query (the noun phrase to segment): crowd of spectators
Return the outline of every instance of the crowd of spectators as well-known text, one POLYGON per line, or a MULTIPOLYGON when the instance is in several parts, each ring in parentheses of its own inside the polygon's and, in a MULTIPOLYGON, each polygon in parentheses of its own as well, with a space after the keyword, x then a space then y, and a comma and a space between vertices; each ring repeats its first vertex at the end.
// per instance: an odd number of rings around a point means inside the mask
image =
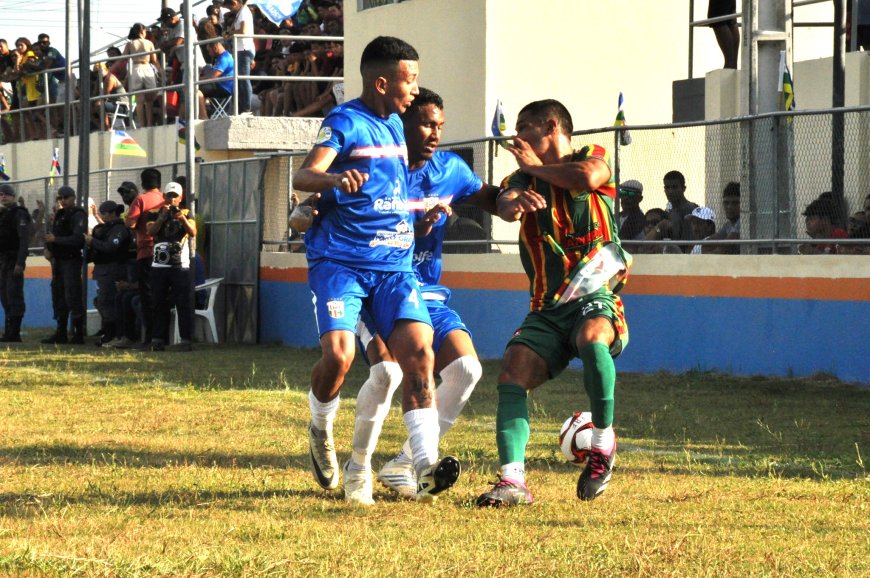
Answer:
MULTIPOLYGON (((343 41, 318 41, 315 37, 343 37, 343 0, 305 0, 293 17, 274 24, 258 7, 243 0, 213 0, 210 5, 193 7, 195 11, 205 9, 205 16, 194 14, 197 38, 201 52, 197 77, 203 80, 226 77, 225 81, 201 85, 203 107, 196 107, 200 118, 210 115, 212 98, 231 98, 238 84, 238 113, 271 116, 322 116, 338 103, 343 102, 343 41), (336 81, 275 81, 265 77, 336 77, 336 81), (233 39, 234 34, 281 35, 281 39, 233 39), (254 80, 231 80, 234 74, 255 76, 254 80)), ((183 108, 184 95, 175 85, 182 84, 185 54, 184 26, 181 13, 172 7, 163 8, 155 24, 132 23, 126 41, 112 47, 94 64, 89 83, 94 102, 91 130, 109 130, 118 105, 140 128, 173 121, 183 108)), ((60 136, 64 132, 62 107, 40 108, 44 105, 62 103, 66 94, 66 61, 47 34, 40 34, 36 44, 23 37, 11 42, 0 38, 0 144, 60 136)), ((79 96, 78 83, 73 73, 74 98, 79 96)))
MULTIPOLYGON (((699 205, 686 200, 685 176, 678 171, 670 171, 663 177, 663 187, 668 201, 665 208, 652 208, 645 211, 640 208, 644 189, 643 184, 634 179, 621 182, 619 188, 620 210, 618 214, 620 239, 626 243, 630 252, 641 254, 740 254, 741 224, 740 183, 728 182, 721 194, 724 219, 719 220, 713 208, 699 205), (634 243, 637 241, 665 241, 669 243, 634 243), (703 241, 703 243, 676 243, 676 241, 703 241)), ((798 254, 870 254, 870 194, 864 199, 862 208, 849 216, 844 227, 838 225, 842 220, 840 216, 849 213, 840 208, 831 192, 824 192, 802 210, 807 237, 824 241, 817 243, 803 243, 797 247, 798 254), (867 243, 836 242, 839 239, 867 239, 867 243)))

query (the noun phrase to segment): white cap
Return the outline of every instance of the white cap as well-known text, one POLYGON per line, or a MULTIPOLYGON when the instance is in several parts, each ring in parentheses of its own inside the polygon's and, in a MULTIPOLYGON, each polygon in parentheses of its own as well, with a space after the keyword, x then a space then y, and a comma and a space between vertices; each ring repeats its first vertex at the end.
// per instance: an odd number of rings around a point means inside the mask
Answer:
POLYGON ((175 194, 179 196, 183 196, 183 190, 180 184, 176 182, 172 181, 172 182, 167 183, 164 189, 164 194, 175 194))
POLYGON ((689 216, 708 221, 715 222, 715 214, 713 210, 707 207, 697 207, 693 210, 689 216))

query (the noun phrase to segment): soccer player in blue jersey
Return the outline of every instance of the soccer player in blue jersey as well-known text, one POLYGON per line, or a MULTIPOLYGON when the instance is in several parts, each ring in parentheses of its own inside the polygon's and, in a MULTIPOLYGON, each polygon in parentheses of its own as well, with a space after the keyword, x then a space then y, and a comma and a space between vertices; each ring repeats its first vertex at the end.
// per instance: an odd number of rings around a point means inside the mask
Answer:
POLYGON ((412 270, 413 226, 407 205, 408 158, 400 116, 417 96, 418 55, 414 48, 398 38, 379 37, 368 43, 361 56, 362 95, 333 109, 324 120, 314 146, 293 178, 294 189, 319 193, 318 213, 305 237, 309 283, 313 296, 322 352, 311 376, 309 441, 312 470, 318 483, 326 490, 338 488, 339 476, 332 430, 339 403, 339 393, 354 357, 356 324, 364 301, 379 334, 384 336, 403 373, 403 416, 411 443, 418 483, 415 499, 431 503, 439 493, 453 485, 461 472, 459 462, 451 456, 438 460, 438 418, 435 402, 431 321, 412 270))
MULTIPOLYGON (((474 204, 494 214, 498 189, 484 183, 457 154, 445 151, 437 151, 445 121, 441 96, 421 87, 420 92, 402 116, 409 160, 409 198, 417 237, 414 252, 414 267, 434 328, 435 369, 442 379, 437 391, 439 432, 442 437, 451 427, 466 403, 483 371, 472 343, 470 332, 457 313, 447 306, 451 291, 440 284, 442 264, 441 257, 450 205, 464 202, 474 204)), ((390 400, 402 377, 402 372, 381 339, 364 323, 359 323, 358 334, 371 365, 369 376, 358 394, 352 456, 348 471, 371 472, 371 458, 384 420, 389 410, 390 400)), ((411 445, 407 440, 401 452, 380 470, 377 480, 403 497, 414 498, 417 485, 411 445)), ((345 496, 353 501, 371 500, 371 480, 352 485, 353 477, 345 476, 345 496), (353 499, 355 494, 366 498, 353 499)))

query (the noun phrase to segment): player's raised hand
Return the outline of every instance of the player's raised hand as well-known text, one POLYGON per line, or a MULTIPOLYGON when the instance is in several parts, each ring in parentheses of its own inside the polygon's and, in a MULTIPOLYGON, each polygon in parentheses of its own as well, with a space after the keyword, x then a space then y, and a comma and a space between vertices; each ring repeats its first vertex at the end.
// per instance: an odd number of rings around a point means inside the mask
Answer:
POLYGON ((448 204, 439 202, 427 211, 422 220, 426 224, 435 224, 439 219, 442 214, 448 217, 452 214, 452 209, 448 204))
POLYGON ((543 164, 541 160, 534 151, 527 141, 515 136, 513 144, 506 147, 514 156, 520 169, 525 172, 531 167, 541 166, 543 164))
POLYGON ((336 187, 343 192, 350 193, 356 193, 361 189, 364 183, 368 181, 369 177, 368 173, 362 173, 355 169, 351 169, 336 175, 336 187))

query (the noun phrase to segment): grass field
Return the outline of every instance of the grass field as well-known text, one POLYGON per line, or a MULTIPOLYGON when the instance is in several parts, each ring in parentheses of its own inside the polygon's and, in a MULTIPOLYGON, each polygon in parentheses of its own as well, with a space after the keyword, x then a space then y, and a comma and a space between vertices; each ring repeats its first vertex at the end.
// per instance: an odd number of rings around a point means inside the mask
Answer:
MULTIPOLYGON (((377 487, 374 508, 357 509, 315 487, 307 468, 307 377, 319 352, 268 346, 200 346, 194 354, 108 352, 91 347, 21 345, 0 349, 0 575, 213 576, 574 576, 578 575, 683 576, 870 576, 870 484, 865 455, 870 445, 870 389, 841 384, 822 375, 814 379, 735 378, 709 373, 619 375, 616 425, 621 447, 608 493, 594 502, 580 503, 573 494, 579 469, 563 461, 557 445, 558 426, 575 409, 586 409, 580 374, 571 370, 533 394, 528 476, 537 503, 521 510, 477 510, 472 500, 496 478, 497 458, 494 439, 496 362, 485 362, 484 376, 456 427, 442 443, 442 452, 457 455, 466 469, 457 486, 431 507, 400 501, 377 487)), ((337 427, 339 459, 348 456, 355 394, 367 371, 357 362, 345 389, 337 427)), ((393 456, 405 433, 394 405, 375 459, 376 466, 393 456)))

